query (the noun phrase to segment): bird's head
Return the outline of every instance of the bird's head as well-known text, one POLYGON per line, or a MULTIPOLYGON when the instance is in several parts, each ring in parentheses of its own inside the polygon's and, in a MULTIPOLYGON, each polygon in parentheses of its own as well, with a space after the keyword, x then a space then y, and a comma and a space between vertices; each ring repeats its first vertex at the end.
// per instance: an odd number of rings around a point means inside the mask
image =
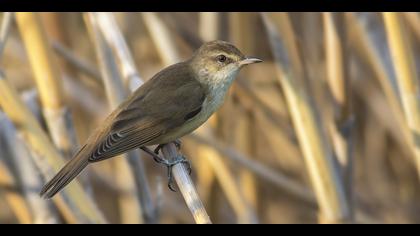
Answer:
POLYGON ((196 51, 190 60, 190 62, 195 72, 199 75, 200 79, 207 80, 202 82, 215 83, 230 83, 236 76, 240 69, 246 65, 262 62, 259 58, 247 57, 242 53, 233 45, 227 42, 219 40, 215 40, 204 44, 196 51))

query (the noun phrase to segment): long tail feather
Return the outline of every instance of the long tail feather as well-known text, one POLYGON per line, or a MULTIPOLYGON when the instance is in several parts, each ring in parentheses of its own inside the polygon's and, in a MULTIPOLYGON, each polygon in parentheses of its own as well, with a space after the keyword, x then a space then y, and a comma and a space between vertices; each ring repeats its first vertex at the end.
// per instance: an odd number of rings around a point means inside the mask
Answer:
POLYGON ((41 196, 48 199, 51 198, 68 184, 76 177, 80 174, 80 173, 89 163, 88 158, 82 148, 75 157, 70 160, 50 181, 43 187, 40 193, 41 196))

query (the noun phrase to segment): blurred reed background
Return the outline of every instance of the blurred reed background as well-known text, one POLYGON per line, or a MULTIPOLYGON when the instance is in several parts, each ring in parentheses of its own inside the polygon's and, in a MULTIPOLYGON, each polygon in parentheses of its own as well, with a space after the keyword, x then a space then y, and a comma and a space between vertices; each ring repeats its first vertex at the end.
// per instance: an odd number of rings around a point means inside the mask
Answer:
POLYGON ((144 81, 166 66, 187 59, 202 42, 218 39, 230 41, 245 53, 263 59, 263 63, 242 70, 223 107, 203 127, 183 139, 182 151, 191 161, 193 166, 192 179, 202 202, 213 223, 420 223, 420 143, 419 139, 420 125, 419 82, 420 68, 420 13, 211 13, 2 13, 0 29, 0 192, 0 223, 195 223, 181 194, 171 192, 166 186, 166 170, 145 154, 135 150, 120 157, 91 165, 77 180, 51 201, 46 201, 38 197, 39 189, 72 155, 115 106, 144 81))

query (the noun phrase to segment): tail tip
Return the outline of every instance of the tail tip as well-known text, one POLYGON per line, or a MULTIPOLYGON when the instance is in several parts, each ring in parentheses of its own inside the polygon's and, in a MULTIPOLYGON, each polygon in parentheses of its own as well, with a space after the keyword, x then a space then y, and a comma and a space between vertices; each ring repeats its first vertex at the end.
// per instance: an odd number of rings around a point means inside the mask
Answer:
POLYGON ((39 193, 39 196, 43 199, 48 200, 52 198, 57 193, 52 191, 52 186, 49 186, 47 183, 41 190, 39 193))
POLYGON ((41 190, 39 193, 40 198, 45 199, 43 200, 47 200, 51 199, 51 195, 50 197, 49 195, 45 190, 41 190))

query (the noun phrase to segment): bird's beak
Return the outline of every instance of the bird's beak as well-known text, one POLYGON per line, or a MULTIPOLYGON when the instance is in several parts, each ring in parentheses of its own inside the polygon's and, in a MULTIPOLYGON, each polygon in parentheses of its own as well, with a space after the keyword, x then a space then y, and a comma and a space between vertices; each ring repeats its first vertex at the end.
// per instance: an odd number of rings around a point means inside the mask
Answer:
POLYGON ((240 63, 240 66, 244 66, 250 64, 263 62, 263 60, 256 58, 248 57, 246 58, 241 61, 240 61, 239 65, 240 63))

